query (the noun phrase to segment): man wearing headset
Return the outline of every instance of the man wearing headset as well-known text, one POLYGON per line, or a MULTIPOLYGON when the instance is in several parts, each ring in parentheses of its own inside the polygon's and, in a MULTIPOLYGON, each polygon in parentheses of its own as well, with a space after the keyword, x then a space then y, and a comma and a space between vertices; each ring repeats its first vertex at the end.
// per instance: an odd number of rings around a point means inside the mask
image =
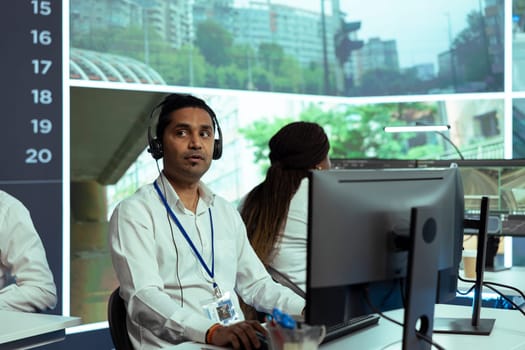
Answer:
POLYGON ((257 321, 244 321, 237 295, 260 311, 270 312, 275 306, 292 315, 299 315, 304 307, 304 300, 288 289, 273 282, 248 242, 244 224, 235 207, 212 192, 200 179, 210 167, 212 159, 220 158, 222 151, 222 136, 214 111, 202 100, 191 95, 173 94, 168 96, 153 110, 160 109, 155 138, 148 130, 149 150, 155 159, 163 159, 163 170, 154 183, 145 186, 117 206, 110 220, 110 244, 114 268, 120 283, 120 293, 126 304, 128 332, 134 349, 151 349, 163 347, 190 340, 235 348, 255 349, 261 346, 257 333, 265 333, 264 329, 257 321))

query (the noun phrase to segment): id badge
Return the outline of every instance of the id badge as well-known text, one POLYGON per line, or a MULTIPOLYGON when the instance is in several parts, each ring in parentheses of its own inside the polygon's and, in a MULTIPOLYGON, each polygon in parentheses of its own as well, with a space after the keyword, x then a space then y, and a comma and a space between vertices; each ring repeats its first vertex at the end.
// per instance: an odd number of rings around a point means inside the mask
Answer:
POLYGON ((220 323, 225 326, 233 323, 239 321, 239 316, 235 309, 232 301, 230 297, 230 292, 226 292, 220 298, 216 299, 208 300, 202 303, 202 306, 209 319, 220 323))

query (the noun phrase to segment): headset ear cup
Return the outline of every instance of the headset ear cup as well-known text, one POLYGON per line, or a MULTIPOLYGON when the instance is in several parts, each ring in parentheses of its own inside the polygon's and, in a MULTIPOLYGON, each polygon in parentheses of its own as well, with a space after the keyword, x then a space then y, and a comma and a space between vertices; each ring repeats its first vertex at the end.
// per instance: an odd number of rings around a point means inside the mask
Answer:
POLYGON ((214 142, 214 149, 212 157, 212 159, 216 160, 220 158, 222 154, 222 140, 220 139, 215 139, 214 142))
POLYGON ((154 120, 154 112, 165 104, 167 98, 166 98, 154 107, 150 113, 150 123, 148 127, 147 134, 148 144, 149 146, 148 151, 152 156, 156 160, 157 160, 163 157, 163 148, 161 143, 156 136, 152 135, 152 123, 154 120))
POLYGON ((217 119, 214 113, 211 115, 213 122, 215 125, 216 131, 218 135, 217 139, 214 140, 214 149, 212 157, 213 161, 219 159, 222 155, 222 148, 223 144, 222 139, 222 131, 219 124, 217 119))
POLYGON ((150 141, 150 147, 148 151, 149 151, 154 159, 157 160, 163 157, 163 150, 161 142, 157 139, 155 138, 151 140, 150 141))

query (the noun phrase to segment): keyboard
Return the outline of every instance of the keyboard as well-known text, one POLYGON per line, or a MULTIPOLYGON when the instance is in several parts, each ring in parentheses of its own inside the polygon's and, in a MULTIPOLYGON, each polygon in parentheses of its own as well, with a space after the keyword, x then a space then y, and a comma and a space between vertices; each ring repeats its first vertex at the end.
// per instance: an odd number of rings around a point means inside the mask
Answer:
POLYGON ((337 324, 326 327, 326 335, 323 341, 325 343, 338 338, 349 334, 364 328, 369 327, 378 323, 380 316, 376 314, 370 314, 353 318, 346 321, 342 323, 337 324))

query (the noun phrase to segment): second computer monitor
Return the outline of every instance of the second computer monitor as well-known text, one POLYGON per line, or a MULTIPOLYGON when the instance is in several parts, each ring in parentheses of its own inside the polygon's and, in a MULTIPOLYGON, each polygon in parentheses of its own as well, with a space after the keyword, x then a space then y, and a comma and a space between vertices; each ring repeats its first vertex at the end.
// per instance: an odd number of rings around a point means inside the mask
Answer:
MULTIPOLYGON (((455 297, 462 250, 464 209, 463 189, 458 168, 437 169, 383 169, 312 171, 310 175, 307 275, 307 296, 306 321, 310 323, 333 325, 370 311, 363 300, 363 292, 365 286, 378 308, 384 310, 389 308, 387 299, 393 294, 403 295, 402 284, 407 272, 409 237, 412 208, 430 208, 437 222, 437 233, 434 244, 438 250, 436 302, 445 302, 455 297)), ((417 264, 426 264, 420 260, 417 264)))

